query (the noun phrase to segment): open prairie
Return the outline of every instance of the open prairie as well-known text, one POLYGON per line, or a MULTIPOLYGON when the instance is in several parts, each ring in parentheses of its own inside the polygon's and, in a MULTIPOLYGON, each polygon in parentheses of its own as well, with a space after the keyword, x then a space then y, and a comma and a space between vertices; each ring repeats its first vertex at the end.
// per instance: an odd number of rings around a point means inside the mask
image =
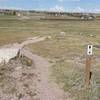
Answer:
POLYGON ((100 20, 87 21, 75 20, 42 20, 26 19, 8 15, 6 16, 0 16, 0 45, 10 44, 12 43, 19 42, 19 43, 23 41, 27 38, 33 36, 31 37, 38 36, 47 36, 48 38, 44 41, 33 44, 28 45, 27 47, 30 48, 33 53, 43 57, 49 60, 49 62, 53 64, 50 68, 51 72, 52 72, 50 81, 51 80, 55 81, 60 87, 64 89, 65 92, 69 92, 70 96, 71 97, 75 100, 100 100, 100 49, 98 48, 93 47, 92 67, 91 69, 92 71, 92 77, 90 89, 86 90, 84 87, 84 77, 86 54, 86 49, 88 44, 96 45, 100 45, 100 20))

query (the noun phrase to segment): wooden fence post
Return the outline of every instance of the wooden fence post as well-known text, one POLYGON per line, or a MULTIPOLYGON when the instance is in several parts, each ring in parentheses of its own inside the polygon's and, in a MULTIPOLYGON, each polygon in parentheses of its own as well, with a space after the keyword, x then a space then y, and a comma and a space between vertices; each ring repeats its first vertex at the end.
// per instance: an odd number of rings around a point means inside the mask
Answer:
POLYGON ((92 56, 92 50, 93 46, 92 45, 88 45, 87 53, 86 60, 85 74, 85 87, 88 88, 89 88, 91 77, 92 73, 91 70, 92 56))

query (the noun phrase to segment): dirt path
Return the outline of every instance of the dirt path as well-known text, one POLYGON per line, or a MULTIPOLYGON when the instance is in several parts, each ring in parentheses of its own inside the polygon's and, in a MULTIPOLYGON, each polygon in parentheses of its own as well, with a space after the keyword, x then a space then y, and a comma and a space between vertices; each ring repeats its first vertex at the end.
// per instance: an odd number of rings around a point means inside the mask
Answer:
POLYGON ((43 41, 47 38, 45 37, 40 37, 36 36, 38 37, 29 38, 25 41, 24 41, 19 45, 22 47, 24 47, 26 45, 39 42, 42 41, 43 41))
MULTIPOLYGON (((51 82, 50 77, 51 74, 50 69, 51 64, 45 59, 32 53, 28 50, 22 49, 21 51, 21 55, 22 54, 31 59, 34 61, 36 68, 36 73, 38 77, 37 83, 36 84, 36 88, 38 92, 38 94, 37 94, 40 99, 41 100, 71 100, 69 99, 67 94, 65 94, 63 90, 59 88, 57 84, 53 82, 51 82)), ((21 44, 22 46, 27 45, 31 43, 35 43, 36 42, 45 40, 45 37, 37 39, 39 38, 37 36, 33 42, 33 40, 29 40, 25 41, 21 44)))
MULTIPOLYGON (((30 43, 34 43, 45 40, 45 37, 41 38, 35 37, 37 38, 33 38, 25 41, 20 44, 21 49, 20 50, 21 55, 23 55, 29 58, 34 61, 35 67, 36 67, 35 72, 35 73, 37 76, 37 78, 35 82, 36 82, 36 86, 35 86, 37 93, 36 97, 40 98, 35 100, 73 100, 68 97, 68 93, 64 94, 66 93, 61 89, 59 87, 56 83, 50 80, 51 71, 50 70, 51 64, 45 59, 39 56, 34 54, 28 49, 23 48, 24 46, 30 44, 30 43)), ((24 99, 24 100, 28 100, 27 99, 24 99)), ((28 99, 29 100, 30 100, 32 99, 28 99)), ((22 98, 21 100, 23 100, 22 98)))
POLYGON ((0 63, 4 62, 7 63, 11 60, 9 59, 11 59, 17 56, 18 52, 26 45, 38 42, 43 41, 47 38, 45 37, 32 37, 34 38, 29 38, 22 42, 21 44, 17 43, 6 45, 0 48, 0 63), (5 54, 6 54, 6 55, 5 56, 5 54))
POLYGON ((38 94, 37 94, 40 99, 41 100, 72 100, 70 99, 69 99, 67 94, 65 94, 63 90, 58 87, 58 85, 53 82, 51 82, 50 77, 51 71, 50 73, 50 68, 51 64, 45 59, 32 53, 28 50, 22 50, 21 53, 23 54, 34 61, 36 68, 36 72, 38 76, 38 79, 36 84, 36 88, 38 92, 38 94))

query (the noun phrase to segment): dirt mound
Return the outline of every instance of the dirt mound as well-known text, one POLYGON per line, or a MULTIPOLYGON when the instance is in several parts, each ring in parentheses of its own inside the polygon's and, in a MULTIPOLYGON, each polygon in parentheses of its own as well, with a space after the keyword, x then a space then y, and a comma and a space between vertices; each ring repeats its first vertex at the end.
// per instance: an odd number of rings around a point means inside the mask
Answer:
POLYGON ((23 58, 24 59, 19 59, 13 60, 9 63, 6 65, 0 66, 0 100, 38 100, 38 97, 36 97, 37 93, 36 88, 36 82, 37 76, 35 72, 35 68, 34 63, 30 66, 30 65, 28 66, 24 64, 23 66, 22 62, 24 61, 25 63, 25 60, 23 60, 27 58, 23 58))

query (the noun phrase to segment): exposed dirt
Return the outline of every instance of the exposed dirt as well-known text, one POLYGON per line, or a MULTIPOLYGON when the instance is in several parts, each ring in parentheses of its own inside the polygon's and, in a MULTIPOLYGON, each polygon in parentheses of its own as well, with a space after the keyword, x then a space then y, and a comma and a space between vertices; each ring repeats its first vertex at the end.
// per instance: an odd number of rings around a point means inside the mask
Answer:
POLYGON ((21 63, 21 59, 15 59, 17 60, 12 60, 11 62, 6 65, 2 66, 0 66, 0 100, 38 100, 37 98, 35 99, 34 98, 37 93, 35 92, 37 92, 36 89, 36 81, 37 77, 35 73, 35 68, 34 64, 31 66, 24 65, 21 63))
POLYGON ((22 54, 23 54, 28 57, 28 58, 33 59, 34 63, 36 67, 36 71, 35 71, 38 78, 37 78, 38 80, 36 82, 36 88, 38 92, 38 94, 37 94, 40 99, 41 100, 70 100, 67 93, 65 94, 63 90, 59 88, 57 84, 53 82, 52 81, 50 78, 51 73, 50 68, 51 64, 45 59, 41 57, 31 53, 29 50, 24 50, 26 49, 22 50, 22 54))
MULTIPOLYGON (((13 60, 11 60, 8 64, 0 66, 0 100, 72 100, 68 95, 68 93, 66 93, 61 89, 60 89, 58 85, 50 79, 51 71, 50 69, 51 65, 47 60, 39 56, 32 53, 31 53, 29 49, 22 48, 21 50, 21 54, 22 56, 13 60), (32 61, 29 60, 31 59, 32 61), (27 58, 24 58, 25 57, 27 58), (22 63, 23 62, 25 63, 22 63)), ((21 46, 26 45, 27 45, 34 42, 34 40, 30 40, 22 43, 24 44, 21 46)), ((39 42, 36 40, 35 40, 35 41, 39 42)))
POLYGON ((10 62, 9 61, 9 60, 15 57, 16 57, 16 56, 18 53, 24 46, 29 44, 38 42, 43 41, 47 38, 45 37, 32 37, 34 38, 29 38, 22 42, 21 44, 17 43, 7 45, 0 48, 0 63, 4 62, 3 63, 5 62, 6 63, 10 62))

